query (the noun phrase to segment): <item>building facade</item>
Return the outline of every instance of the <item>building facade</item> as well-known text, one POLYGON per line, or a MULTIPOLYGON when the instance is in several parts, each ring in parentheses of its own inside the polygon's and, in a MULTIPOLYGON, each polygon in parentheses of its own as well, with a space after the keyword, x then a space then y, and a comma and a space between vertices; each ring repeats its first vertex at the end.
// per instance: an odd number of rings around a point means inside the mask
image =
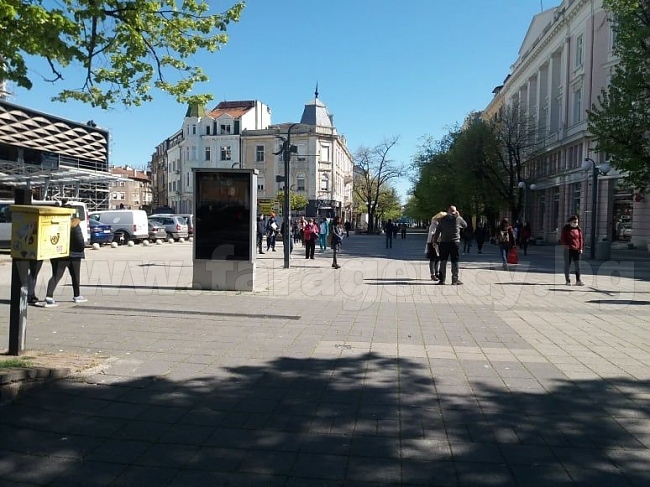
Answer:
POLYGON ((189 106, 181 130, 160 144, 152 156, 151 167, 154 206, 165 204, 181 214, 193 212, 193 193, 192 168, 242 168, 258 170, 258 211, 268 213, 271 207, 279 212, 279 206, 275 204, 278 192, 284 189, 284 182, 277 181, 277 176, 284 176, 284 164, 280 150, 291 126, 291 143, 298 149, 291 159, 289 189, 306 197, 310 203, 301 213, 311 216, 351 215, 352 203, 352 158, 343 135, 339 134, 333 124, 333 118, 315 93, 315 98, 305 105, 300 123, 271 124, 271 109, 260 101, 223 101, 210 111, 198 106, 189 106))
POLYGON ((352 206, 352 193, 353 159, 347 147, 347 142, 344 136, 338 133, 333 123, 333 117, 329 114, 325 105, 319 100, 317 91, 314 98, 305 105, 300 122, 272 125, 266 130, 245 130, 242 136, 243 157, 242 162, 244 168, 258 169, 258 201, 274 201, 279 191, 283 190, 285 186, 284 180, 278 181, 276 176, 284 177, 284 163, 281 151, 283 141, 291 129, 291 145, 296 146, 296 152, 291 156, 288 186, 291 192, 304 196, 308 201, 307 207, 293 213, 310 217, 326 216, 331 217, 337 215, 345 219, 351 218, 352 206))
POLYGON ((643 201, 636 201, 633 189, 625 187, 624 175, 612 169, 596 178, 597 184, 593 187, 593 171, 583 169, 590 164, 605 167, 608 156, 595 150, 596 144, 588 130, 587 111, 597 101, 597 97, 608 84, 617 60, 613 51, 615 39, 608 13, 603 9, 602 0, 564 0, 558 7, 544 11, 534 17, 519 51, 519 55, 503 84, 495 88, 493 100, 482 113, 483 120, 497 117, 506 105, 521 107, 535 124, 535 147, 525 161, 519 186, 525 192, 523 213, 532 226, 533 236, 548 242, 557 242, 559 231, 570 215, 578 214, 586 235, 591 235, 594 194, 596 190, 596 233, 598 241, 625 240, 644 247, 650 231, 647 227, 648 205, 643 201))
POLYGON ((108 209, 141 209, 151 213, 153 200, 151 180, 150 173, 132 168, 128 166, 122 167, 113 167, 111 173, 118 178, 112 181, 109 187, 109 200, 108 209))

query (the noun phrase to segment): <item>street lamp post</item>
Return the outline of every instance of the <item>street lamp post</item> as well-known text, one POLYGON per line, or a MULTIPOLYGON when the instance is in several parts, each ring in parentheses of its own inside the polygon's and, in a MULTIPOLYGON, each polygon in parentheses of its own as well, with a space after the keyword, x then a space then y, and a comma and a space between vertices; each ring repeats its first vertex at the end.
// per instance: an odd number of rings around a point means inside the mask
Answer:
POLYGON ((291 145, 291 130, 300 123, 294 123, 289 126, 287 133, 287 139, 283 142, 283 146, 282 150, 284 166, 284 192, 283 211, 284 229, 283 234, 284 256, 284 268, 287 269, 290 267, 290 255, 291 251, 290 247, 291 243, 290 238, 290 230, 291 226, 290 215, 290 193, 289 189, 290 175, 290 162, 291 154, 297 152, 297 147, 291 145))
POLYGON ((592 170, 592 190, 591 213, 590 244, 590 258, 595 260, 596 246, 596 236, 597 214, 598 182, 598 175, 606 175, 610 170, 610 166, 608 163, 604 163, 598 166, 594 160, 588 157, 583 160, 582 169, 586 171, 592 170))
POLYGON ((533 183, 528 185, 525 181, 518 181, 517 187, 524 191, 523 213, 525 223, 528 223, 528 213, 527 198, 528 188, 532 191, 536 190, 536 185, 533 183))

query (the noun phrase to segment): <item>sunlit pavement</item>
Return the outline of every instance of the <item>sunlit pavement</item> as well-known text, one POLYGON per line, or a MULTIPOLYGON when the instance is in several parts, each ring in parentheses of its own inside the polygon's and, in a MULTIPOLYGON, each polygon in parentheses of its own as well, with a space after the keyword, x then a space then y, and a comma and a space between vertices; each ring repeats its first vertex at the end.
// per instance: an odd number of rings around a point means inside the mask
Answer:
MULTIPOLYGON (((27 347, 51 352, 72 351, 111 357, 102 371, 82 378, 64 380, 32 391, 0 410, 0 485, 172 485, 176 486, 261 485, 443 485, 566 485, 605 486, 650 485, 650 253, 617 249, 609 262, 583 262, 585 287, 565 286, 560 249, 554 246, 535 246, 508 271, 503 271, 494 245, 461 258, 461 286, 438 286, 430 280, 422 235, 411 234, 386 249, 383 236, 356 235, 345 240, 338 270, 332 268, 330 251, 305 260, 300 244, 294 250, 290 269, 283 269, 283 249, 260 256, 254 293, 192 291, 191 243, 88 251, 82 271, 82 290, 89 303, 74 305, 68 277, 57 289, 58 308, 29 308, 27 347)), ((8 337, 10 264, 0 265, 4 306, 0 307, 0 335, 8 337)), ((46 262, 39 280, 38 294, 43 295, 50 269, 46 262)))

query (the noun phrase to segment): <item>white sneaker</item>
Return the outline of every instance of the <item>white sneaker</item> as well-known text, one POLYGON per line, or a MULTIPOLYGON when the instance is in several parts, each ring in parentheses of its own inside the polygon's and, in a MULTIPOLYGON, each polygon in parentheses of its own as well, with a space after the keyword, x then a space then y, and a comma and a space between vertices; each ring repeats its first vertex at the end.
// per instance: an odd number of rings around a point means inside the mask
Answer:
POLYGON ((45 300, 45 307, 53 307, 58 306, 58 305, 54 299, 50 297, 46 297, 45 300))
POLYGON ((87 302, 87 299, 80 295, 73 298, 73 301, 76 303, 80 303, 87 302))

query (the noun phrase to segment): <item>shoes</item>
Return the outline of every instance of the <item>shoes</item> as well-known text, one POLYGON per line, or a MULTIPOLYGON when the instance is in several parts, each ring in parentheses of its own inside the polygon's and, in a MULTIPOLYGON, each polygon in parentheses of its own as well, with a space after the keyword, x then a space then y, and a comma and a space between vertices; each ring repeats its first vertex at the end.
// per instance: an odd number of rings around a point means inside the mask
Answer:
POLYGON ((445 282, 441 280, 440 280, 435 284, 440 285, 445 285, 445 282))
POLYGON ((450 284, 455 285, 460 285, 464 284, 459 280, 455 280, 457 281, 452 281, 452 283, 450 284))
POLYGON ((261 251, 257 252, 260 254, 265 254, 265 252, 261 251))
POLYGON ((55 300, 51 297, 46 297, 45 300, 45 307, 53 307, 58 306, 58 305, 55 300))
POLYGON ((577 281, 576 282, 576 286, 583 286, 585 285, 584 282, 583 282, 579 280, 577 281))
POLYGON ((502 269, 504 270, 508 270, 508 268, 507 264, 503 264, 502 269))
POLYGON ((332 264, 332 268, 337 269, 339 269, 341 266, 337 264, 332 264))
POLYGON ((37 303, 41 301, 37 296, 29 296, 28 299, 28 304, 33 304, 37 303))
POLYGON ((87 302, 87 299, 80 295, 73 298, 73 302, 76 303, 80 303, 87 302))
POLYGON ((439 279, 437 275, 433 274, 431 274, 431 279, 434 281, 438 281, 439 279))
POLYGON ((276 252, 276 250, 274 249, 272 249, 272 252, 276 252))
POLYGON ((569 280, 567 280, 565 284, 568 286, 571 286, 571 281, 569 280))
POLYGON ((312 256, 309 258, 313 260, 314 258, 314 256, 312 256))

